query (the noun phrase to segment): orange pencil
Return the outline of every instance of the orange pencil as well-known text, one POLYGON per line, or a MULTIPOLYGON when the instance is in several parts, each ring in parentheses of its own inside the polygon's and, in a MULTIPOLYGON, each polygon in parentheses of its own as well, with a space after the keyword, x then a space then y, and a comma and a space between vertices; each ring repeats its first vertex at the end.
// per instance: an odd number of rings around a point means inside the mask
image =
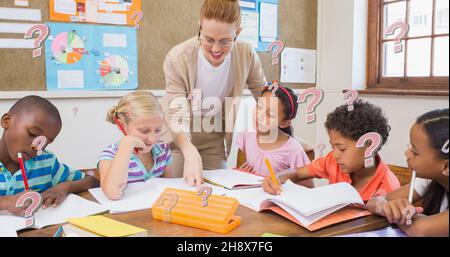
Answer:
MULTIPOLYGON (((116 124, 121 132, 126 136, 127 136, 127 133, 126 132, 120 123, 120 121, 115 117, 113 117, 116 124)), ((136 147, 134 150, 135 155, 139 155, 138 149, 136 147)))
POLYGON ((278 189, 279 187, 281 192, 281 187, 276 177, 275 173, 269 160, 270 159, 265 159, 265 162, 268 169, 270 173, 271 177, 273 181, 278 187, 278 189))

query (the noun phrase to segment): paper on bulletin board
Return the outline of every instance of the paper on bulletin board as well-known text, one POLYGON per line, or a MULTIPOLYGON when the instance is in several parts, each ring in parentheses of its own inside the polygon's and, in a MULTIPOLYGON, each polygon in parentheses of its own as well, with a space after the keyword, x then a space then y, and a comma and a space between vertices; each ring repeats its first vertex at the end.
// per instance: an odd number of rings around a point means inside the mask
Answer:
POLYGON ((49 0, 50 20, 55 21, 90 23, 96 23, 120 25, 129 25, 133 26, 137 23, 132 18, 133 13, 137 11, 142 11, 142 0, 49 0))
POLYGON ((251 43, 254 48, 258 48, 259 38, 259 14, 256 12, 248 11, 244 10, 241 12, 242 22, 242 27, 243 29, 238 38, 239 41, 243 41, 246 42, 251 43))
POLYGON ((281 83, 310 83, 312 84, 316 83, 316 57, 317 51, 315 50, 292 48, 285 48, 281 55, 281 83))
POLYGON ((105 26, 69 23, 46 23, 50 29, 50 34, 45 44, 47 89, 50 90, 131 90, 138 88, 138 73, 137 40, 136 29, 122 26, 105 26))

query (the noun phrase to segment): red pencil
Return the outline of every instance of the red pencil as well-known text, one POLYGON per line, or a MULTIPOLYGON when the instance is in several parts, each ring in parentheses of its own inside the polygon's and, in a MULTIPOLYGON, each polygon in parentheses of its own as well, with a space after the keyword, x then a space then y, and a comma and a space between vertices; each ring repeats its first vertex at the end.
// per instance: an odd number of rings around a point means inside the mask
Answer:
MULTIPOLYGON (((127 136, 127 134, 123 127, 122 126, 119 121, 115 116, 114 118, 115 122, 118 127, 125 136, 127 136)), ((137 148, 135 148, 134 151, 135 155, 139 155, 137 154, 139 153, 137 148)))
POLYGON ((18 153, 18 157, 19 163, 21 170, 24 183, 26 191, 30 190, 29 189, 28 180, 26 174, 26 172, 23 160, 22 155, 21 153, 18 153))

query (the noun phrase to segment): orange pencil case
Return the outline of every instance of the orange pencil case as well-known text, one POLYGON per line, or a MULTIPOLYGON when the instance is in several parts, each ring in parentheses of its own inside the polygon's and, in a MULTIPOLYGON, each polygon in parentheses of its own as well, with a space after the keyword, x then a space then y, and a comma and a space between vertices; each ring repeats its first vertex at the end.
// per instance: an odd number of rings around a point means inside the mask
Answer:
POLYGON ((238 199, 215 195, 210 195, 207 200, 207 206, 202 205, 204 199, 204 195, 199 195, 195 192, 171 188, 166 188, 152 207, 152 214, 154 219, 192 227, 223 234, 228 233, 241 224, 241 217, 234 215, 239 205, 238 199))

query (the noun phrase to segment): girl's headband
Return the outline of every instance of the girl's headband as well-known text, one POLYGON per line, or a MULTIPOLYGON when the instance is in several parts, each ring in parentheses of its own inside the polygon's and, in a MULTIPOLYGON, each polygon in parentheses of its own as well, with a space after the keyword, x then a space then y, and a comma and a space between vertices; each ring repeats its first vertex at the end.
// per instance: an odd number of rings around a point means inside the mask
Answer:
POLYGON ((295 108, 294 101, 291 94, 290 94, 288 90, 284 88, 281 84, 278 83, 278 81, 274 81, 272 84, 271 88, 273 88, 273 91, 271 92, 275 93, 278 89, 281 89, 288 97, 290 102, 291 108, 292 113, 290 119, 293 119, 295 114, 295 108))

